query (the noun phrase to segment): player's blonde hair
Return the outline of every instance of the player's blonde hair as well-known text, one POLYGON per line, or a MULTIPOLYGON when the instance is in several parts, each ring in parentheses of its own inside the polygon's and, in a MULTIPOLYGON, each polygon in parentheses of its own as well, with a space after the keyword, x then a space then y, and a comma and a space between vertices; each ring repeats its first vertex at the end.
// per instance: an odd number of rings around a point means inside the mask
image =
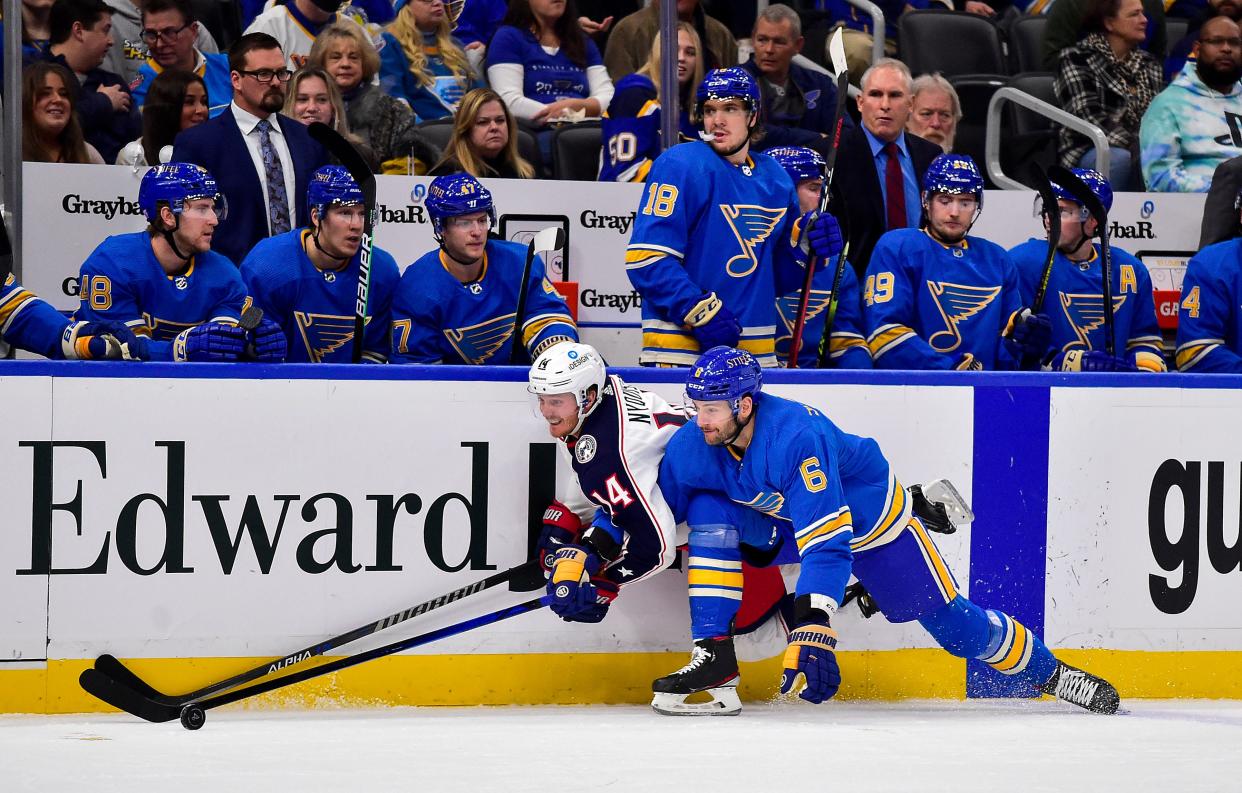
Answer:
MULTIPOLYGON (((434 85, 434 77, 427 68, 427 57, 423 47, 423 33, 415 24, 412 3, 407 3, 387 29, 399 43, 409 63, 409 70, 425 89, 434 85)), ((441 58, 463 90, 469 87, 471 80, 471 69, 465 53, 451 36, 452 24, 449 13, 444 14, 435 32, 436 42, 441 58)))

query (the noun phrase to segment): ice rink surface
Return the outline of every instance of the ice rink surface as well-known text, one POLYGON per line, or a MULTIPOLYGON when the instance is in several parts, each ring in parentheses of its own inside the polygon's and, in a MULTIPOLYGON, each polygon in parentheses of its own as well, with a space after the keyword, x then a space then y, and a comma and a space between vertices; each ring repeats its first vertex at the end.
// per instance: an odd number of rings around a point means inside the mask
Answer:
POLYGON ((1128 701, 1128 713, 1112 717, 1096 716, 1055 701, 995 701, 841 702, 814 707, 803 703, 747 704, 739 717, 661 717, 640 706, 443 708, 274 712, 209 712, 205 728, 191 733, 176 723, 148 724, 123 715, 61 716, 0 716, 0 790, 5 792, 242 793, 249 791, 541 791, 678 791, 684 793, 783 791, 987 791, 1242 791, 1242 701, 1128 701))

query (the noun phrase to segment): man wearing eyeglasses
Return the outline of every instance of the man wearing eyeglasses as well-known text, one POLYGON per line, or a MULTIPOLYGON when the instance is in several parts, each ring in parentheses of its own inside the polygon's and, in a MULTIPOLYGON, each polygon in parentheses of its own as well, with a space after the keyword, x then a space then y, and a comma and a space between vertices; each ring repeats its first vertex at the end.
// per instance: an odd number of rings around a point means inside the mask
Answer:
POLYGON ((142 13, 143 27, 140 34, 151 55, 139 70, 136 82, 131 89, 134 100, 140 107, 144 104, 148 89, 157 75, 167 68, 195 73, 205 81, 210 117, 218 115, 228 107, 232 96, 232 85, 227 56, 219 53, 205 54, 195 46, 196 35, 199 25, 188 0, 146 0, 142 13))
POLYGON ((179 134, 174 143, 173 162, 190 162, 203 166, 215 176, 230 205, 229 217, 220 224, 213 247, 237 264, 257 242, 269 236, 285 233, 309 222, 305 197, 314 171, 328 162, 328 154, 299 122, 280 115, 290 77, 279 43, 265 33, 243 35, 229 50, 233 100, 225 112, 179 134))
MULTIPOLYGON (((144 27, 141 10, 147 3, 141 0, 105 0, 113 12, 113 44, 104 61, 103 68, 119 75, 127 85, 133 84, 137 78, 139 70, 149 56, 148 46, 140 34, 144 27)), ((205 26, 199 24, 192 35, 195 48, 205 54, 219 54, 219 49, 215 40, 205 26)))
POLYGON ((1149 190, 1164 192, 1208 192, 1216 167, 1226 160, 1242 154, 1242 43, 1242 31, 1237 23, 1226 16, 1218 16, 1203 24, 1192 57, 1168 87, 1154 98, 1143 117, 1140 130, 1140 149, 1143 177, 1149 190))

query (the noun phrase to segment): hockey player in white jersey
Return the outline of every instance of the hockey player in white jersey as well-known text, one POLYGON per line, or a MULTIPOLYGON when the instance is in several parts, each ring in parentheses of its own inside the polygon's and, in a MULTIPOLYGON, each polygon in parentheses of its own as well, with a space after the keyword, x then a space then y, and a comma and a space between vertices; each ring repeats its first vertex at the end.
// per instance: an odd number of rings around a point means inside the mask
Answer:
POLYGON ((621 587, 648 578, 671 564, 676 552, 676 521, 657 484, 657 471, 669 438, 690 419, 686 408, 669 404, 660 396, 623 382, 617 375, 608 375, 601 355, 588 345, 564 341, 541 354, 529 370, 529 389, 563 457, 574 473, 557 495, 561 500, 547 508, 538 546, 539 557, 550 574, 547 593, 553 598, 550 608, 568 622, 598 622, 603 619, 621 587))

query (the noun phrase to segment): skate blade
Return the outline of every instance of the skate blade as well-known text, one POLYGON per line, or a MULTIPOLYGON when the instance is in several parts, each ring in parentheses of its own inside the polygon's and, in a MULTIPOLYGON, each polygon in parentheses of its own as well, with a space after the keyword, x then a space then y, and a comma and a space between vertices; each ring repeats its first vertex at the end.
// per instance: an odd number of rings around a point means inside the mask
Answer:
POLYGON ((712 698, 711 702, 689 703, 685 701, 691 694, 655 693, 651 705, 658 714, 670 716, 733 716, 741 713, 741 704, 735 686, 724 686, 703 691, 712 698))

